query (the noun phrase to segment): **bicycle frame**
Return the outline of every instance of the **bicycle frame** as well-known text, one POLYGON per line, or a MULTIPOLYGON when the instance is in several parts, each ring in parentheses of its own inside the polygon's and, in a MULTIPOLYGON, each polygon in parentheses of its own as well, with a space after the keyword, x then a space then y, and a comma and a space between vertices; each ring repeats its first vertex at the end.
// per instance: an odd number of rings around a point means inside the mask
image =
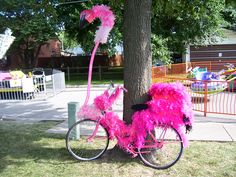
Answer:
MULTIPOLYGON (((152 149, 154 148, 161 149, 166 142, 164 141, 167 129, 170 126, 168 125, 155 125, 157 126, 164 127, 164 128, 157 140, 155 136, 155 132, 151 131, 148 134, 150 135, 150 139, 145 140, 145 143, 143 144, 149 143, 153 143, 150 145, 143 145, 140 147, 135 146, 134 143, 135 140, 131 139, 129 139, 129 146, 123 146, 123 137, 128 138, 130 138, 130 136, 125 136, 127 135, 122 134, 122 132, 116 132, 114 138, 118 140, 118 146, 119 146, 123 149, 133 155, 132 156, 132 157, 136 157, 139 153, 145 154, 146 153, 150 153, 150 150, 144 151, 136 151, 136 149, 142 149, 140 148, 148 149, 152 149)), ((88 140, 86 141, 91 142, 96 135, 98 131, 98 128, 100 124, 104 127, 106 127, 107 131, 110 132, 108 128, 112 128, 108 124, 112 122, 107 122, 105 123, 100 120, 106 119, 105 116, 101 116, 97 118, 96 119, 97 123, 95 128, 91 136, 86 139, 88 140)), ((113 137, 109 134, 110 139, 113 139, 113 137)), ((105 112, 104 115, 106 114, 105 112)), ((90 119, 93 120, 95 119, 90 119)), ((128 133, 130 133, 129 131, 128 133)))

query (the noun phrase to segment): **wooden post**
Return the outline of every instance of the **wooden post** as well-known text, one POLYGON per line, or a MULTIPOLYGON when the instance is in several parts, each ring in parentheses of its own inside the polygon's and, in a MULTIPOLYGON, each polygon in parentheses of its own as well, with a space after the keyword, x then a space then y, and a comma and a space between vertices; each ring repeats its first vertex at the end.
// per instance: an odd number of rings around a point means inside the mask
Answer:
POLYGON ((71 68, 67 67, 67 78, 69 82, 70 80, 70 69, 71 68))
POLYGON ((99 79, 101 82, 102 78, 102 69, 100 65, 98 66, 99 70, 99 79))

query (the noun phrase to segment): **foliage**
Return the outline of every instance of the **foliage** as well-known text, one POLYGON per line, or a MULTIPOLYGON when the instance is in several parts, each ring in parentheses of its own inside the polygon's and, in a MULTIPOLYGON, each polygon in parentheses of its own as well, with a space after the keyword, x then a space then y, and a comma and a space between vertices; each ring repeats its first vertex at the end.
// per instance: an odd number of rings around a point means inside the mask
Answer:
POLYGON ((168 0, 170 1, 162 0, 153 1, 153 8, 152 31, 154 34, 161 35, 165 39, 167 39, 168 45, 169 50, 175 53, 181 53, 185 51, 186 44, 199 44, 206 41, 214 42, 216 36, 221 36, 220 27, 223 22, 223 18, 221 16, 221 12, 224 8, 224 4, 222 0, 204 0, 206 1, 198 0, 168 0))
POLYGON ((57 25, 58 25, 56 16, 57 16, 53 5, 53 1, 46 0, 42 1, 29 0, 25 1, 19 0, 1 0, 0 26, 0 30, 4 31, 6 27, 10 28, 13 32, 13 36, 17 36, 16 37, 14 44, 16 50, 17 47, 17 51, 20 52, 23 63, 23 67, 32 67, 35 65, 38 54, 41 46, 46 43, 50 39, 56 37, 55 33, 57 30, 57 25))
POLYGON ((161 61, 165 64, 171 64, 171 54, 170 50, 169 50, 167 45, 168 39, 164 39, 160 36, 158 36, 154 34, 152 34, 152 58, 153 64, 157 63, 157 62, 161 61))
POLYGON ((58 35, 58 37, 63 44, 62 49, 66 49, 68 48, 75 47, 78 45, 78 41, 77 43, 76 39, 71 38, 67 35, 69 34, 64 31, 60 31, 58 35))
POLYGON ((232 3, 234 2, 226 4, 226 7, 222 13, 223 16, 226 22, 227 22, 225 27, 229 29, 235 30, 236 32, 236 2, 232 3))
MULTIPOLYGON (((107 52, 111 57, 115 52, 115 45, 123 45, 123 21, 125 17, 123 16, 124 6, 124 0, 89 0, 84 3, 79 3, 63 5, 58 5, 59 2, 69 2, 64 0, 29 0, 25 1, 17 0, 1 0, 0 27, 0 31, 3 32, 7 26, 13 30, 13 35, 17 37, 14 46, 18 46, 23 52, 21 56, 24 61, 26 67, 34 65, 40 46, 44 44, 48 39, 56 37, 56 33, 59 34, 59 38, 63 41, 65 48, 72 47, 79 43, 86 53, 91 53, 94 44, 93 42, 95 31, 100 22, 97 20, 92 24, 83 29, 79 29, 79 15, 82 10, 90 8, 96 4, 104 4, 109 5, 116 16, 116 22, 115 26, 111 32, 108 43, 102 45, 99 49, 102 53, 107 52), (66 31, 57 33, 60 30, 66 31)), ((236 5, 234 0, 226 0, 226 2, 219 0, 153 0, 152 11, 152 52, 154 61, 159 59, 167 63, 171 63, 171 57, 176 53, 181 53, 185 51, 185 46, 190 43, 196 45, 207 41, 213 44, 216 36, 221 36, 221 30, 220 28, 223 24, 232 29, 235 25, 236 21, 236 13, 235 9, 236 5)))
MULTIPOLYGON (((153 0, 152 15, 152 52, 154 61, 158 58, 168 63, 170 63, 171 56, 176 53, 181 53, 185 51, 185 46, 190 43, 193 44, 199 44, 207 41, 211 43, 215 42, 216 37, 221 35, 221 26, 224 22, 221 11, 222 12, 224 8, 224 1, 220 0, 208 0, 204 1, 200 0, 153 0)), ((115 0, 111 1, 105 0, 96 0, 92 1, 90 0, 86 3, 68 6, 64 6, 61 10, 60 16, 64 18, 65 27, 66 31, 72 38, 76 38, 84 49, 89 53, 93 46, 93 41, 96 28, 100 22, 97 21, 82 30, 78 28, 79 14, 80 11, 87 8, 91 8, 93 5, 102 3, 111 6, 116 16, 116 23, 114 29, 112 30, 108 44, 103 45, 101 50, 108 51, 110 55, 114 53, 114 47, 118 44, 122 44, 123 34, 122 30, 123 20, 124 0, 115 0)))
POLYGON ((115 13, 116 17, 116 24, 112 30, 110 34, 108 43, 106 44, 101 45, 99 49, 102 53, 106 52, 107 53, 111 56, 115 53, 115 46, 121 44, 122 42, 121 28, 122 20, 121 16, 122 12, 121 10, 123 5, 119 6, 118 5, 116 1, 102 0, 90 0, 85 3, 81 3, 68 5, 62 5, 58 7, 58 12, 60 20, 63 21, 63 26, 64 24, 65 31, 71 39, 74 39, 78 41, 78 42, 86 53, 90 53, 93 47, 94 43, 93 44, 94 39, 95 31, 100 22, 97 20, 92 24, 88 25, 86 28, 82 29, 79 28, 79 18, 80 13, 82 10, 91 8, 93 5, 98 4, 105 4, 111 6, 114 13, 115 13))
POLYGON ((235 8, 236 8, 236 1, 234 0, 225 0, 225 2, 227 6, 231 6, 235 8))

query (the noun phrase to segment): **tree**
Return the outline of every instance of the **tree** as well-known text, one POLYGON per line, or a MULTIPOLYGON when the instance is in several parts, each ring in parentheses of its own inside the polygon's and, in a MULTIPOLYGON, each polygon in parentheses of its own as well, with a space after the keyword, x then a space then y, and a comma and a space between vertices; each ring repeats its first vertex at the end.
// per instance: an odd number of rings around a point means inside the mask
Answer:
POLYGON ((223 17, 226 22, 226 23, 225 27, 229 29, 234 30, 236 31, 236 2, 232 0, 227 0, 226 2, 226 6, 223 12, 222 13, 223 17))
POLYGON ((56 12, 53 5, 53 1, 46 0, 44 1, 40 1, 30 0, 26 1, 16 0, 1 0, 0 26, 0 30, 4 31, 6 27, 10 28, 13 32, 13 34, 16 38, 12 48, 13 48, 20 52, 20 56, 22 61, 22 67, 29 68, 34 67, 37 62, 37 57, 39 53, 41 46, 45 44, 49 39, 56 37, 56 32, 58 29, 58 25, 56 16, 56 12))
POLYGON ((221 12, 224 10, 224 1, 220 0, 168 0, 170 1, 162 0, 153 1, 153 8, 152 29, 152 33, 166 40, 168 48, 171 52, 176 53, 181 53, 185 51, 185 44, 200 44, 203 42, 208 41, 211 43, 215 41, 216 37, 221 36, 221 27, 224 22, 221 12))
MULTIPOLYGON (((224 22, 222 15, 225 5, 224 1, 220 0, 208 0, 204 1, 200 0, 154 0, 152 4, 152 36, 151 40, 152 44, 152 48, 153 60, 162 60, 166 63, 171 63, 171 57, 175 53, 181 53, 185 51, 185 46, 190 43, 197 45, 206 40, 212 43, 214 42, 217 36, 222 36, 221 27, 224 22)), ((125 17, 124 14, 124 0, 114 0, 110 1, 106 0, 94 0, 86 3, 64 7, 62 15, 65 20, 65 28, 68 33, 80 43, 82 48, 87 49, 91 49, 93 45, 92 40, 93 42, 94 33, 98 22, 95 22, 94 25, 90 26, 84 30, 78 30, 78 24, 79 12, 85 8, 91 8, 92 5, 102 3, 110 6, 116 15, 116 24, 110 35, 108 44, 102 46, 102 50, 109 51, 110 55, 114 53, 114 46, 117 44, 122 44, 122 42, 124 32, 122 26, 125 17)), ((227 0, 230 2, 235 2, 232 0, 227 0)))
POLYGON ((152 65, 151 50, 151 6, 152 0, 129 0, 125 1, 124 10, 124 34, 123 32, 124 40, 124 55, 125 59, 124 70, 124 85, 128 90, 124 97, 124 120, 130 123, 132 114, 131 105, 140 103, 144 103, 148 99, 147 92, 151 84, 152 65))

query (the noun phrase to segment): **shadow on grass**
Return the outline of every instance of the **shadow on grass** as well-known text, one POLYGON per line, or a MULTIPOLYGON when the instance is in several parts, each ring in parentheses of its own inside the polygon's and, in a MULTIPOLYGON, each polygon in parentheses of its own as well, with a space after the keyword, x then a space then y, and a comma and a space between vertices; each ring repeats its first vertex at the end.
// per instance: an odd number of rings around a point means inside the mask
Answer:
MULTIPOLYGON (((10 165, 17 166, 23 166, 30 162, 30 163, 41 164, 41 163, 57 165, 58 164, 62 164, 83 163, 83 161, 74 160, 72 156, 67 152, 65 145, 65 135, 51 134, 45 133, 45 131, 55 125, 59 122, 43 122, 31 124, 19 122, 4 121, 0 121, 0 140, 1 144, 0 153, 0 173, 10 165)), ((131 162, 137 161, 137 159, 133 159, 131 158, 121 150, 116 148, 109 150, 100 158, 96 160, 92 161, 92 163, 111 163, 115 162, 121 164, 121 166, 131 162)))

